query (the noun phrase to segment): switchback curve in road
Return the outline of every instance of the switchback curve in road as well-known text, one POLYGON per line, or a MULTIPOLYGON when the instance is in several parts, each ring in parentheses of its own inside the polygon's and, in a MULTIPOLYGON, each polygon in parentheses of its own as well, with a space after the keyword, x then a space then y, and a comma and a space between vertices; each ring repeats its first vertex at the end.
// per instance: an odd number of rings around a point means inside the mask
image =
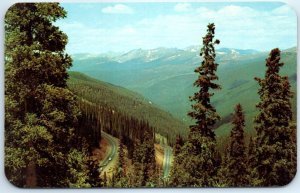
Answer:
POLYGON ((116 162, 117 164, 118 154, 118 140, 112 136, 107 133, 103 131, 102 130, 101 135, 102 137, 106 139, 109 145, 109 150, 103 160, 101 161, 100 166, 102 169, 102 173, 106 172, 106 173, 110 172, 110 168, 111 170, 116 162))

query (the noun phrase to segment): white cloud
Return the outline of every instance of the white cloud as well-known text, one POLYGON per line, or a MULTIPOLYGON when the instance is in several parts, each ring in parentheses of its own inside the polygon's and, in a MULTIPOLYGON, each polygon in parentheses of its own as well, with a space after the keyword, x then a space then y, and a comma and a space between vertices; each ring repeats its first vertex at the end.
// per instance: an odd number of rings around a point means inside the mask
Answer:
POLYGON ((228 5, 230 6, 226 6, 218 11, 216 13, 225 17, 225 18, 230 17, 252 17, 257 15, 258 14, 257 11, 249 7, 238 6, 232 5, 228 5))
POLYGON ((295 15, 291 9, 287 10, 285 6, 274 10, 259 11, 249 7, 241 6, 225 6, 218 10, 201 7, 196 8, 187 14, 161 14, 154 17, 143 19, 138 19, 128 24, 120 25, 108 28, 103 27, 99 28, 89 26, 74 22, 61 24, 61 29, 68 34, 70 41, 67 48, 73 53, 85 52, 96 53, 109 51, 127 51, 132 49, 141 48, 148 49, 160 47, 172 47, 183 48, 192 45, 198 45, 202 43, 202 37, 206 32, 206 24, 213 22, 216 24, 216 38, 221 39, 221 44, 217 47, 226 47, 246 49, 269 50, 275 47, 283 49, 296 45, 297 41, 297 23, 295 15))
POLYGON ((279 15, 283 15, 294 14, 296 17, 296 14, 294 10, 292 9, 291 8, 291 7, 287 5, 283 5, 283 6, 277 8, 272 11, 273 13, 279 15))
POLYGON ((109 6, 102 9, 103 14, 104 13, 111 14, 132 14, 134 12, 133 9, 128 6, 121 4, 117 4, 113 6, 109 6))
POLYGON ((192 9, 191 4, 187 3, 179 3, 174 6, 174 10, 177 12, 187 12, 191 10, 192 9))

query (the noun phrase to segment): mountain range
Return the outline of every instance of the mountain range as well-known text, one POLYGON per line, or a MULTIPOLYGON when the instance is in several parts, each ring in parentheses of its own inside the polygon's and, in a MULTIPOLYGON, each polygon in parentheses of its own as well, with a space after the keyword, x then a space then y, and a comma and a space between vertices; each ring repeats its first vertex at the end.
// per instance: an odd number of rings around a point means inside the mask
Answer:
MULTIPOLYGON (((185 49, 169 48, 160 48, 147 50, 137 49, 124 53, 110 53, 94 55, 86 54, 81 54, 73 55, 73 66, 71 70, 81 72, 97 79, 127 88, 141 94, 149 100, 187 124, 193 123, 186 115, 190 108, 191 103, 188 98, 197 90, 193 84, 197 77, 193 70, 200 65, 202 60, 199 54, 200 46, 190 46, 185 49)), ((259 100, 257 92, 259 86, 253 77, 263 77, 265 72, 265 60, 268 56, 268 52, 262 52, 251 49, 247 50, 228 48, 221 48, 216 50, 216 60, 219 65, 217 73, 219 77, 218 83, 223 87, 220 91, 215 91, 212 101, 223 119, 218 125, 220 133, 229 131, 230 125, 230 117, 236 103, 241 103, 245 110, 246 114, 246 127, 249 132, 253 132, 253 119, 257 112, 255 105, 259 100)), ((290 77, 293 92, 296 90, 296 68, 297 64, 296 60, 297 56, 295 47, 282 51, 282 60, 285 64, 281 73, 290 77)), ((296 107, 296 95, 293 102, 293 106, 296 107)))

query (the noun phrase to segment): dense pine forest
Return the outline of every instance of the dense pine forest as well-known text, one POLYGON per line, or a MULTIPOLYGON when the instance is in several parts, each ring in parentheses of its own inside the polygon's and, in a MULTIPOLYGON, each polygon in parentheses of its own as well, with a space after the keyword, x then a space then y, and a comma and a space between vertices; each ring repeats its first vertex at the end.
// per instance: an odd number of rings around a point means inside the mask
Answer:
MULTIPOLYGON (((132 124, 137 121, 144 121, 148 122, 158 134, 165 137, 169 144, 174 144, 177 135, 186 135, 187 130, 182 130, 185 126, 185 124, 181 122, 170 114, 162 110, 137 93, 128 90, 102 81, 96 80, 81 73, 69 71, 68 88, 79 98, 85 100, 80 100, 80 103, 89 102, 102 107, 103 111, 107 110, 107 112, 98 114, 101 116, 109 116, 110 113, 113 118, 101 118, 108 121, 112 120, 112 124, 116 125, 115 127, 111 127, 108 129, 120 130, 120 125, 131 121, 126 119, 131 119, 132 124), (134 119, 138 119, 135 122, 134 119), (126 121, 121 121, 125 119, 126 121), (120 123, 115 124, 116 122, 120 123)), ((139 129, 134 129, 134 126, 128 126, 134 131, 138 133, 139 129)), ((101 130, 107 131, 103 126, 101 130)), ((98 113, 96 110, 93 114, 98 113)))
POLYGON ((83 73, 71 71, 72 59, 65 51, 69 37, 55 25, 56 20, 67 18, 67 13, 59 3, 19 3, 12 6, 8 11, 5 18, 5 172, 8 180, 14 185, 27 188, 44 187, 60 187, 80 188, 103 187, 217 187, 282 186, 288 184, 296 175, 296 128, 294 94, 291 89, 290 79, 279 70, 285 65, 281 60, 281 50, 277 48, 272 49, 261 67, 264 77, 252 77, 257 83, 259 100, 256 105, 257 114, 253 122, 253 135, 245 132, 246 115, 244 111, 244 105, 237 100, 232 110, 232 114, 225 119, 231 123, 230 136, 223 137, 217 136, 216 131, 225 118, 221 117, 212 100, 214 94, 222 89, 222 83, 219 79, 216 47, 223 42, 215 38, 216 27, 214 23, 209 23, 202 40, 198 65, 194 71, 197 78, 192 83, 196 92, 184 100, 190 101, 191 107, 187 114, 191 119, 188 125, 138 93, 89 77, 83 73), (168 147, 173 150, 168 153, 168 147))

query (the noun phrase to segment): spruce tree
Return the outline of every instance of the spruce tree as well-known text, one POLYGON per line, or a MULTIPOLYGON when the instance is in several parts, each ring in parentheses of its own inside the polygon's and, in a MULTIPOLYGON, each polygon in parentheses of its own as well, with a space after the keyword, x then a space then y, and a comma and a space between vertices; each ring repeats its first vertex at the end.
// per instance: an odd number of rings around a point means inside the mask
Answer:
POLYGON ((153 131, 145 130, 141 142, 137 142, 134 148, 133 158, 134 174, 134 185, 132 186, 139 187, 152 187, 157 185, 158 183, 158 177, 155 158, 154 140, 153 131))
POLYGON ((255 157, 255 146, 254 142, 253 137, 250 137, 248 146, 248 150, 247 154, 248 164, 247 164, 248 166, 256 161, 253 160, 255 160, 254 155, 255 157))
POLYGON ((141 142, 137 141, 136 141, 134 145, 132 162, 133 166, 133 175, 131 176, 132 180, 132 186, 135 187, 140 187, 145 186, 146 183, 144 179, 144 172, 143 172, 145 167, 143 163, 141 162, 146 159, 145 158, 144 151, 141 146, 141 142))
POLYGON ((119 171, 120 169, 119 173, 120 177, 124 177, 126 174, 126 165, 125 156, 125 152, 124 148, 125 148, 123 144, 123 138, 120 139, 119 148, 119 171))
POLYGON ((190 126, 190 139, 194 133, 199 133, 201 136, 209 138, 214 141, 215 139, 215 134, 213 130, 214 125, 221 117, 216 113, 216 109, 212 105, 210 99, 214 94, 209 91, 221 89, 221 86, 214 82, 219 79, 216 73, 218 65, 215 61, 215 57, 216 57, 214 45, 220 43, 219 39, 214 40, 215 32, 215 26, 213 23, 206 26, 208 27, 206 36, 203 37, 203 46, 201 49, 200 56, 202 56, 203 60, 200 66, 195 69, 195 73, 197 73, 198 77, 194 84, 200 90, 193 94, 195 95, 189 98, 196 103, 191 106, 193 110, 187 114, 195 120, 196 124, 190 126))
POLYGON ((269 56, 266 60, 266 66, 267 68, 264 79, 259 78, 255 78, 258 82, 260 86, 258 93, 260 97, 260 101, 257 106, 259 113, 255 119, 256 126, 255 127, 257 133, 256 146, 256 157, 257 161, 255 169, 257 173, 256 185, 262 186, 287 185, 293 178, 296 171, 295 159, 296 155, 296 145, 293 139, 293 133, 292 119, 293 115, 291 105, 292 94, 290 90, 290 84, 287 76, 281 76, 279 72, 284 63, 280 62, 280 50, 277 47, 270 52, 269 56))
POLYGON ((253 137, 250 137, 247 150, 247 160, 248 180, 249 184, 254 185, 256 185, 255 184, 254 180, 256 175, 255 170, 255 165, 257 161, 255 155, 256 157, 255 148, 255 139, 254 141, 253 137))
MULTIPOLYGON (((19 3, 13 5, 7 12, 5 19, 5 105, 6 109, 5 126, 5 168, 6 174, 9 180, 16 185, 22 187, 67 187, 72 180, 70 164, 67 160, 86 156, 86 153, 81 151, 78 146, 81 143, 74 134, 77 124, 77 120, 80 113, 74 95, 66 88, 66 81, 68 77, 67 70, 71 65, 71 57, 64 53, 67 42, 67 36, 55 26, 52 24, 59 19, 66 17, 66 11, 56 3, 19 3)), ((83 165, 78 168, 85 168, 83 165)))
POLYGON ((246 150, 244 142, 244 135, 245 119, 241 104, 237 104, 235 108, 235 113, 232 121, 233 127, 231 131, 230 138, 230 143, 226 153, 226 161, 223 162, 224 164, 222 168, 224 168, 222 171, 221 176, 224 180, 225 185, 235 187, 248 186, 247 163, 246 150))
POLYGON ((181 149, 184 144, 184 140, 183 139, 179 134, 176 138, 176 142, 174 147, 173 150, 175 156, 181 152, 181 149))
POLYGON ((115 187, 128 187, 128 181, 126 171, 126 167, 125 152, 123 142, 123 137, 120 138, 119 147, 119 155, 118 164, 116 168, 115 174, 115 178, 116 184, 115 182, 115 187))
POLYGON ((182 163, 177 167, 184 170, 180 173, 186 174, 177 179, 179 186, 197 186, 204 187, 213 186, 215 181, 214 179, 217 174, 217 171, 220 164, 220 155, 216 148, 216 143, 215 134, 213 130, 213 126, 220 118, 212 104, 210 99, 213 95, 212 90, 217 90, 221 88, 215 81, 219 79, 216 73, 218 65, 215 61, 215 57, 216 57, 214 45, 219 44, 219 40, 214 40, 215 32, 215 25, 212 23, 207 25, 207 34, 203 38, 203 46, 199 55, 203 57, 201 65, 194 70, 199 75, 193 85, 200 89, 189 100, 196 102, 191 106, 193 110, 187 114, 195 120, 195 124, 191 125, 188 139, 179 156, 182 161, 182 163))
POLYGON ((172 167, 170 173, 170 184, 173 186, 180 186, 180 184, 179 179, 185 174, 181 173, 183 172, 183 169, 179 168, 181 165, 182 160, 181 159, 180 154, 182 150, 182 148, 184 144, 183 138, 179 135, 180 136, 177 136, 175 145, 173 149, 174 155, 174 160, 172 164, 172 167))

